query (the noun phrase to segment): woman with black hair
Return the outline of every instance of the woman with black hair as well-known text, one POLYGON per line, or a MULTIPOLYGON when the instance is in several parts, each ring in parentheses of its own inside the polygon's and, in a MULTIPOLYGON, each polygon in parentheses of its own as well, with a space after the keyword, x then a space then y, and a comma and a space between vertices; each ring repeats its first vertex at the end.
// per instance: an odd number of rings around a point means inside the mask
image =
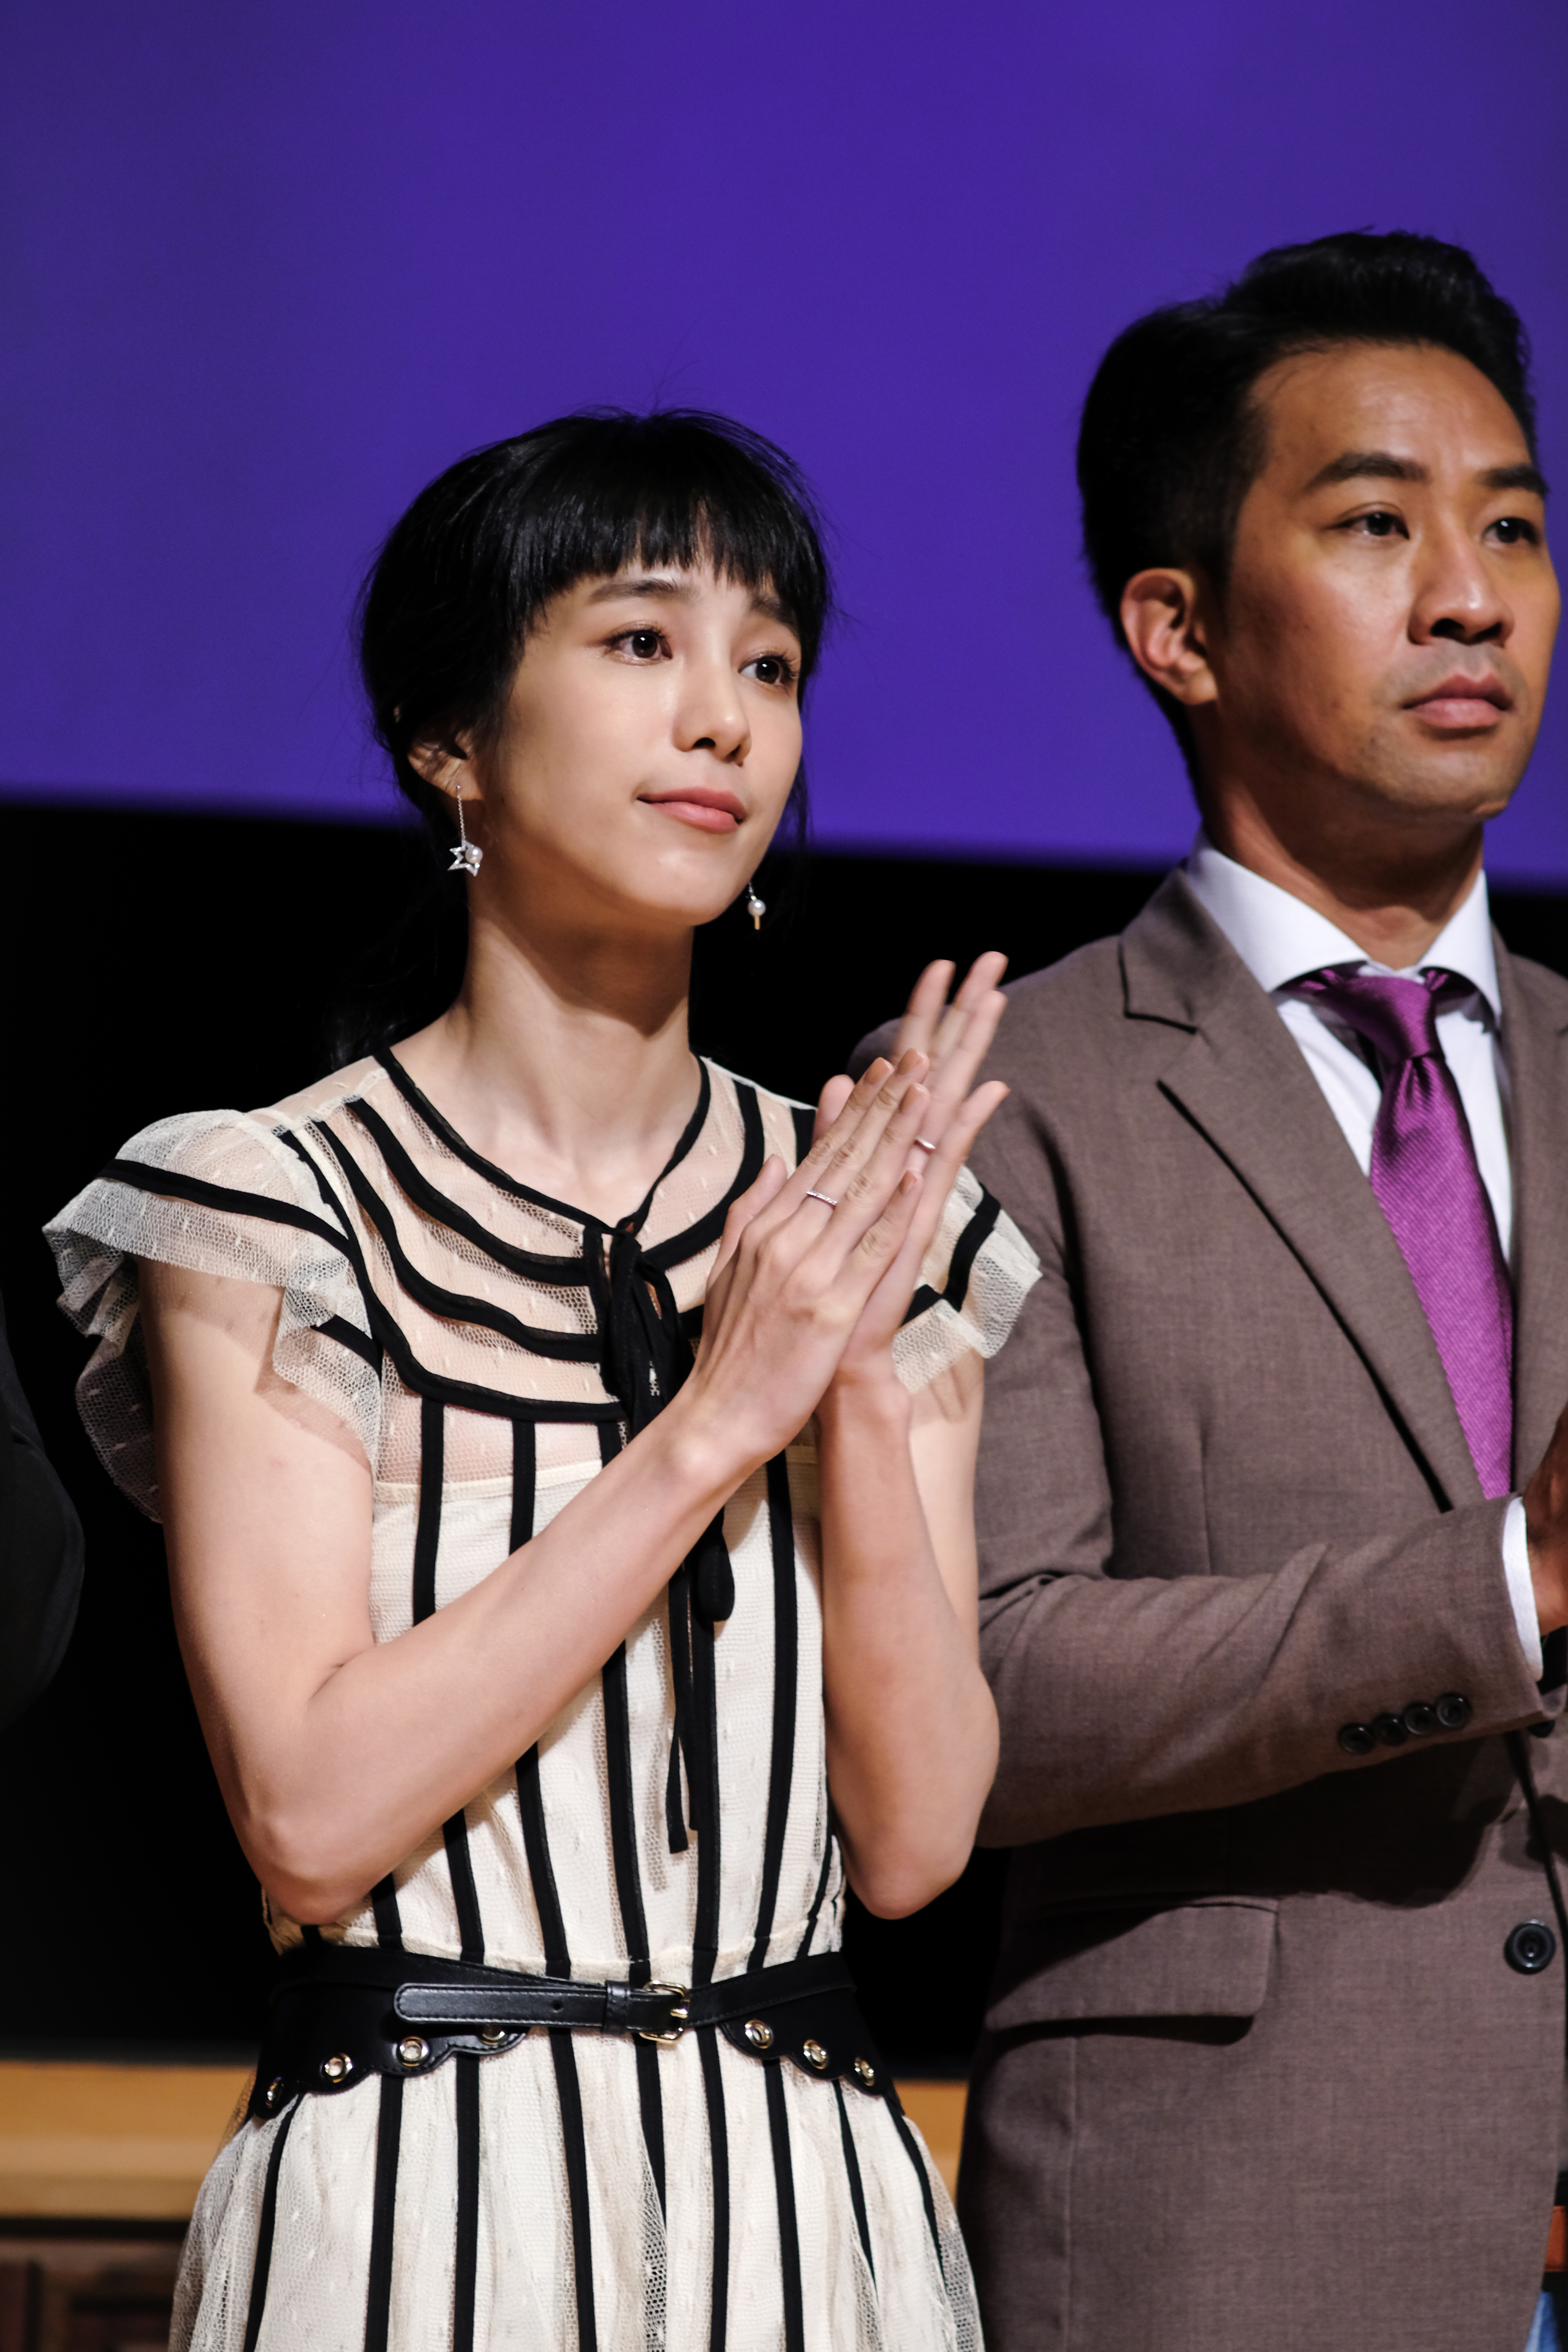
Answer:
POLYGON ((86 1418, 119 1482, 164 1518, 183 1651, 232 1820, 260 1880, 284 1970, 247 2117, 208 2176, 189 2238, 174 2342, 207 2352, 367 2348, 963 2347, 979 2342, 966 2263, 943 2192, 859 2018, 837 1948, 846 1882, 886 1915, 918 1907, 962 1869, 995 1762, 995 1714, 976 1662, 972 1479, 983 1358, 1003 1340, 1035 1273, 1029 1251, 963 1165, 1001 1089, 972 1083, 1001 1008, 998 958, 983 959, 947 1011, 945 965, 916 989, 899 1061, 828 1083, 815 1115, 690 1055, 685 1019, 693 929, 745 894, 796 782, 802 701, 827 616, 827 578, 808 502, 782 455, 723 419, 671 414, 571 417, 465 458, 423 492, 386 541, 363 600, 363 666, 376 727, 405 792, 445 832, 468 884, 471 945, 459 996, 432 1025, 267 1111, 175 1117, 145 1130, 52 1227, 71 1313, 100 1343, 81 1385, 86 1418))

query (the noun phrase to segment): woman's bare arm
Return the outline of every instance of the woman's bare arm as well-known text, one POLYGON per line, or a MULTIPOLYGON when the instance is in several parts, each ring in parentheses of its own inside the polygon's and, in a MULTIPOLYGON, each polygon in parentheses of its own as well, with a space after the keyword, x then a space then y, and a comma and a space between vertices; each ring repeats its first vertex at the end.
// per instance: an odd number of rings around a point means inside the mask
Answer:
POLYGON ((895 1380, 884 1385, 836 1382, 819 1412, 822 1450, 825 1643, 828 1773, 850 1881, 869 1909, 897 1917, 920 1907, 960 1874, 997 1765, 995 1706, 978 1664, 973 1488, 983 1388, 982 1361, 967 1354, 912 1400, 895 1380))
MULTIPOLYGON (((997 1764, 995 1706, 978 1665, 976 1561, 972 1499, 984 1384, 981 1359, 967 1353, 911 1399, 895 1371, 891 1349, 942 1206, 979 1129, 1005 1091, 996 1084, 969 1091, 1001 1014, 1001 956, 979 958, 950 1007, 945 1003, 952 965, 932 964, 917 984, 899 1042, 930 1055, 925 1196, 900 1257, 878 1290, 820 1407, 826 1727, 829 1780, 851 1884, 874 1913, 900 1916, 930 1900, 963 1871, 997 1764)), ((839 1097, 826 1092, 824 1118, 839 1097)))
POLYGON ((926 1102, 922 1058, 913 1055, 894 1073, 874 1064, 826 1139, 845 1202, 832 1213, 805 1197, 820 1162, 787 1177, 774 1160, 732 1213, 697 1370, 666 1410, 542 1532, 468 1592, 391 1642, 374 1643, 370 1620, 371 1475, 350 1433, 268 1371, 281 1297, 265 1286, 145 1264, 143 1309, 153 1383, 160 1481, 180 1640, 231 1820, 263 1885, 296 1918, 334 1919, 519 1756, 604 1664, 731 1493, 807 1421, 872 1293, 903 1245, 919 1194, 903 1171, 926 1102))

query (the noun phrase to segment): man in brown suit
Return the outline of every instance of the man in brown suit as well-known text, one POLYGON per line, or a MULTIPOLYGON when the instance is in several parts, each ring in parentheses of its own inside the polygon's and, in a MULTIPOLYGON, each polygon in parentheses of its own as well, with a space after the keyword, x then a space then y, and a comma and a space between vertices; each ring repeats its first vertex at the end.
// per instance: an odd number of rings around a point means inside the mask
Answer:
POLYGON ((1465 254, 1424 238, 1342 236, 1264 257, 1223 297, 1142 320, 1112 347, 1088 400, 1079 456, 1089 554, 1101 599, 1184 743, 1204 820, 1197 848, 1129 929, 1016 985, 991 1068, 1013 1087, 974 1163, 1037 1248, 1046 1271, 988 1380, 980 1490, 983 1649, 1002 1716, 1002 1760, 983 1834, 1014 1849, 999 1969, 972 2092, 961 2197, 993 2352, 1511 2352, 1557 2342, 1542 2283, 1562 2115, 1568 1921, 1541 1840, 1568 1834, 1561 1641, 1568 1597, 1568 984, 1509 955, 1486 921, 1481 826, 1507 804, 1533 746, 1558 613, 1519 322, 1465 254))

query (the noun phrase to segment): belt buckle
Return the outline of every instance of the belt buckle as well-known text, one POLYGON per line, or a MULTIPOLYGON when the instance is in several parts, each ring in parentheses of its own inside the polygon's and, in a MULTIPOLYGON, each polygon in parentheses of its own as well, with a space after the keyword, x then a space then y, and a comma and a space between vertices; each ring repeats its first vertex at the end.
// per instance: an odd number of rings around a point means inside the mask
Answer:
POLYGON ((689 1998, 689 1990, 673 1983, 653 1982, 642 1990, 651 1993, 668 1997, 672 2030, 661 2032, 650 2029, 637 2029, 638 2038, 663 2046, 672 2046, 679 2041, 685 2030, 689 2013, 686 2005, 689 1998))

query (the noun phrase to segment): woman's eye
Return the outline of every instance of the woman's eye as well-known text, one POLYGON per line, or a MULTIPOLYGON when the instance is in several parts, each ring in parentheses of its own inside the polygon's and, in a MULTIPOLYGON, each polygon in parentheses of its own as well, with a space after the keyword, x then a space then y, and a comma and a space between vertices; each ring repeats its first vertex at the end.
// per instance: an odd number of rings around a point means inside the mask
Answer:
POLYGON ((626 633, 620 642, 637 660, 651 660, 657 658, 663 649, 662 633, 653 629, 639 629, 626 633))
POLYGON ((764 686, 786 687, 792 684, 795 675, 794 664, 784 655, 763 655, 744 667, 742 675, 750 675, 764 686))

